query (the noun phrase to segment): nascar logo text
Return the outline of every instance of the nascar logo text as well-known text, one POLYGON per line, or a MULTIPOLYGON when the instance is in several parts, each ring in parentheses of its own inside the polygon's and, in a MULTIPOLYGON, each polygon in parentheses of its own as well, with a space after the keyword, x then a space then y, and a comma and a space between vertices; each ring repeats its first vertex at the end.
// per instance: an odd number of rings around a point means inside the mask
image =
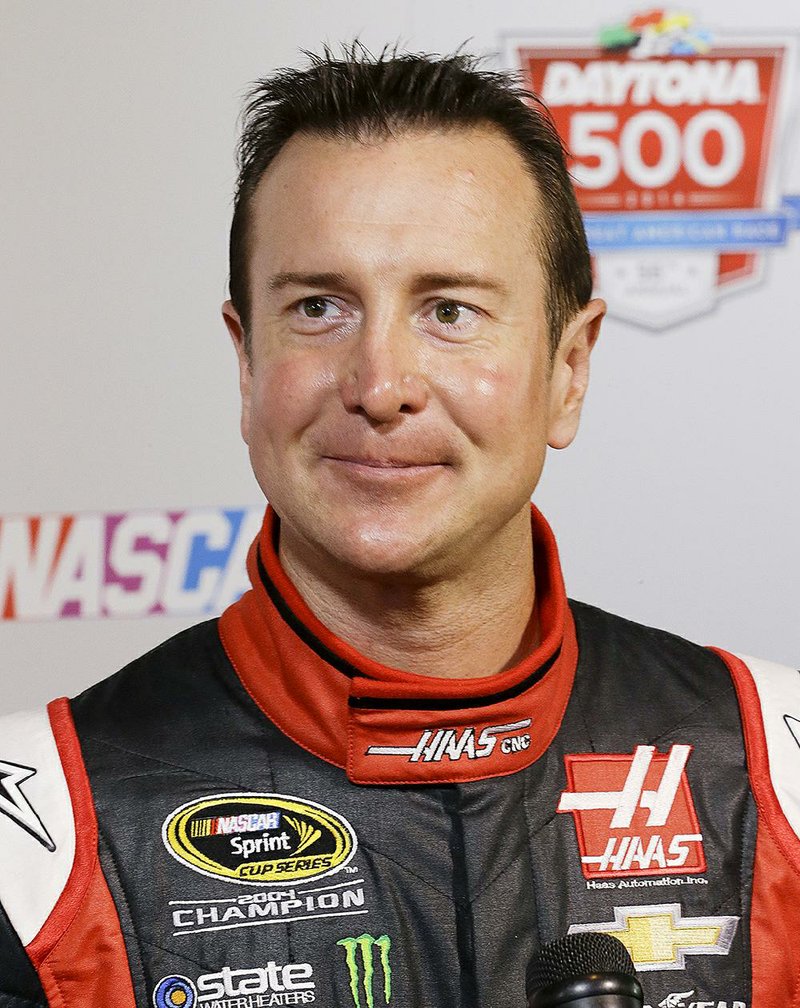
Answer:
POLYGON ((261 508, 224 510, 208 508, 188 511, 144 511, 102 514, 56 514, 0 518, 0 609, 4 620, 119 617, 141 617, 156 614, 202 615, 223 610, 249 588, 245 566, 247 549, 259 530, 263 513, 261 508))
POLYGON ((280 829, 281 814, 277 812, 231 816, 221 816, 196 820, 190 824, 190 836, 195 837, 205 836, 224 835, 235 833, 258 832, 266 830, 280 829))

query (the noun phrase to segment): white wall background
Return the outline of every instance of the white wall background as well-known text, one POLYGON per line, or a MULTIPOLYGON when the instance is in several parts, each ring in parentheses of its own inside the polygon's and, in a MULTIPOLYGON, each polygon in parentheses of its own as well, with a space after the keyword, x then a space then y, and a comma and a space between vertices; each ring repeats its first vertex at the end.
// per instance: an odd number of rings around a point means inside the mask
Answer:
MULTIPOLYGON (((500 51, 500 34, 513 32, 592 33, 603 23, 624 19, 633 9, 605 0, 496 0, 489 4, 463 0, 305 0, 94 0, 4 0, 0 9, 0 170, 3 337, 0 353, 0 515, 250 505, 260 500, 238 433, 237 374, 218 311, 226 289, 226 248, 234 174, 233 152, 241 97, 249 82, 299 58, 297 50, 359 37, 372 48, 398 40, 412 50, 449 51, 467 39, 473 52, 500 51)), ((762 285, 724 299, 714 311, 657 336, 610 319, 597 355, 583 431, 574 448, 550 459, 537 499, 558 533, 569 591, 573 596, 696 639, 795 664, 800 663, 800 525, 798 521, 800 432, 798 288, 800 281, 800 233, 770 257, 762 285)), ((180 628, 175 619, 0 621, 0 712, 78 691, 180 628)), ((736 6, 725 0, 708 0, 694 12, 709 25, 736 31, 800 32, 800 11, 783 0, 736 6)), ((782 156, 782 191, 800 193, 797 132, 782 156)))

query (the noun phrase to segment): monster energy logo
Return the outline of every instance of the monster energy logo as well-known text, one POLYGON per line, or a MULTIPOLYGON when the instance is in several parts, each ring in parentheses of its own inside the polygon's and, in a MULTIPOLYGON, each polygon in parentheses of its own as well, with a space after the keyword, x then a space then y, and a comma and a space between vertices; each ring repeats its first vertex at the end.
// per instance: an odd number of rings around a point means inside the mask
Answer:
POLYGON ((389 959, 391 940, 386 934, 376 938, 368 934, 363 934, 356 938, 348 937, 340 940, 336 943, 344 948, 350 983, 350 988, 355 1008, 363 1008, 359 989, 363 988, 366 1008, 375 1008, 373 985, 375 972, 374 957, 374 949, 378 948, 380 965, 383 975, 383 1001, 387 1006, 391 1001, 391 969, 389 959), (356 951, 360 950, 360 964, 356 951), (359 976, 361 972, 361 983, 359 986, 359 976))

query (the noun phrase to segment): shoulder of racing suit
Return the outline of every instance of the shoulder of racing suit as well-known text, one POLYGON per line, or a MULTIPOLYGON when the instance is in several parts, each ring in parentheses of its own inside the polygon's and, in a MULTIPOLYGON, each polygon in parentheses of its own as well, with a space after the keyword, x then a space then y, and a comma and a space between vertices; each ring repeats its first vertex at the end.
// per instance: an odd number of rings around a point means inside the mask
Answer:
POLYGON ((748 775, 758 814, 752 900, 751 945, 754 991, 792 991, 797 998, 800 969, 800 945, 795 941, 787 942, 785 937, 800 930, 800 907, 797 896, 800 885, 800 671, 760 659, 736 655, 715 649, 728 666, 736 688, 743 730, 748 775))
MULTIPOLYGON (((659 686, 658 705, 681 710, 670 694, 693 695, 698 703, 713 704, 720 698, 719 690, 734 686, 744 739, 748 774, 762 823, 769 826, 785 852, 800 864, 800 670, 758 658, 735 654, 716 647, 703 648, 671 633, 639 624, 583 603, 570 602, 576 618, 579 653, 592 667, 607 664, 609 651, 618 654, 614 664, 624 662, 631 666, 624 676, 627 697, 632 690, 637 717, 646 716, 648 704, 641 695, 646 693, 652 706, 654 677, 635 675, 634 667, 646 661, 656 673, 670 680, 659 686), (712 654, 721 659, 729 675, 727 683, 718 676, 712 654), (711 660, 703 663, 703 651, 711 660), (657 656, 657 665, 652 667, 653 656, 657 656)), ((619 716, 618 696, 607 697, 601 682, 588 683, 593 718, 617 723, 619 716)), ((613 681, 612 690, 619 689, 618 681, 613 681)))
POLYGON ((39 978, 25 949, 35 941, 66 888, 75 860, 75 830, 72 802, 49 712, 45 709, 2 716, 0 720, 0 904, 0 1005, 9 1008, 25 1005, 43 1005, 47 1003, 39 978))
MULTIPOLYGON (((77 735, 69 701, 63 698, 39 709, 0 716, 0 1008, 25 1008, 53 1003, 53 987, 58 988, 57 971, 48 969, 48 961, 71 924, 79 907, 91 904, 95 915, 114 922, 112 941, 122 945, 116 914, 104 913, 109 901, 99 860, 97 820, 81 747, 86 738, 77 735)), ((176 635, 81 695, 92 700, 101 714, 95 722, 98 733, 123 745, 121 725, 158 729, 170 716, 169 695, 185 710, 185 692, 181 701, 177 695, 187 680, 187 667, 211 645, 224 658, 216 632, 215 619, 176 635)), ((58 952, 68 960, 70 953, 68 940, 58 952)))
POLYGON ((773 662, 714 649, 724 660, 730 671, 736 688, 743 727, 749 774, 760 815, 773 833, 778 844, 789 855, 796 859, 800 856, 800 727, 800 671, 773 662))

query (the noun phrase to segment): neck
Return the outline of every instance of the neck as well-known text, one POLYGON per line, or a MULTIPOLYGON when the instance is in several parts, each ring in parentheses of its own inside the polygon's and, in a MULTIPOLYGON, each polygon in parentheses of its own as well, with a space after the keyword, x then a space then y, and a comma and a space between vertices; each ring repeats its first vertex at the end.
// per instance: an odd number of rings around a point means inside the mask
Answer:
POLYGON ((286 529, 281 530, 279 554, 283 568, 316 617, 336 635, 365 656, 384 665, 420 675, 445 678, 479 678, 511 668, 533 650, 539 639, 534 610, 535 589, 529 512, 507 525, 500 537, 484 555, 472 557, 468 568, 449 573, 447 577, 422 583, 409 577, 379 578, 341 568, 334 558, 324 556, 286 529))

